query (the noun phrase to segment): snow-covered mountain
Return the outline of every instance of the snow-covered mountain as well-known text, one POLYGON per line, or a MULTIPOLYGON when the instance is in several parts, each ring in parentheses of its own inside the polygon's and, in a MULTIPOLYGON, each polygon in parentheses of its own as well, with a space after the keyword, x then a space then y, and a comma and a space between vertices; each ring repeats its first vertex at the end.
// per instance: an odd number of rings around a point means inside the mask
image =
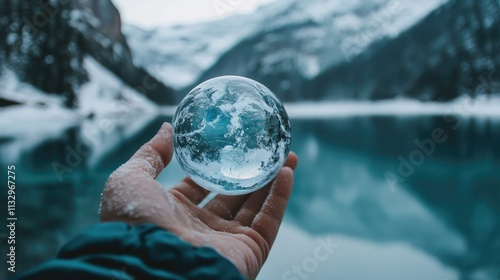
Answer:
POLYGON ((263 82, 277 93, 287 93, 287 98, 296 99, 303 93, 293 91, 302 80, 312 79, 333 65, 344 63, 365 50, 372 43, 383 38, 393 38, 416 23, 432 11, 444 3, 444 0, 409 1, 378 0, 374 1, 316 0, 309 1, 290 0, 276 2, 260 8, 257 12, 249 15, 237 15, 224 20, 189 26, 179 26, 162 28, 146 31, 127 25, 124 32, 128 38, 137 63, 142 64, 157 77, 177 89, 185 88, 210 77, 226 74, 236 74, 250 77, 263 82))
MULTIPOLYGON (((92 69, 87 68, 85 62, 89 56, 109 70, 128 87, 135 90, 157 104, 173 104, 174 98, 172 90, 154 78, 144 69, 135 65, 127 42, 121 31, 121 22, 119 12, 110 0, 32 1, 20 1, 9 0, 0 2, 0 75, 13 72, 20 80, 47 94, 61 96, 64 100, 64 105, 71 108, 78 107, 79 95, 82 87, 89 83, 92 69)), ((3 102, 7 105, 16 102, 12 100, 3 102)), ((6 89, 0 88, 5 94, 6 89)), ((96 98, 95 103, 100 102, 96 98)))
POLYGON ((474 96, 500 94, 500 71, 495 71, 496 66, 500 64, 500 2, 496 0, 452 0, 435 10, 416 25, 410 28, 395 39, 379 41, 348 63, 335 65, 301 87, 301 91, 307 92, 310 99, 384 99, 404 96, 424 100, 447 101, 463 96, 474 96))
POLYGON ((225 21, 218 21, 205 24, 172 26, 150 30, 143 30, 137 27, 125 24, 123 30, 131 47, 136 64, 144 66, 152 75, 177 90, 181 89, 195 82, 203 72, 215 63, 222 54, 235 45, 243 38, 247 36, 256 29, 255 22, 248 22, 249 26, 241 26, 245 21, 238 18, 231 18, 225 21))
MULTIPOLYGON (((22 17, 28 18, 44 7, 34 2, 21 2, 10 0, 0 2, 0 38, 0 62, 15 72, 21 80, 49 93, 64 96, 66 105, 73 106, 80 87, 88 81, 88 71, 83 62, 88 55, 108 69, 126 84, 158 104, 174 104, 194 85, 212 77, 229 74, 245 76, 260 81, 286 101, 355 99, 370 100, 408 96, 423 100, 449 100, 465 94, 474 96, 488 88, 489 92, 500 90, 495 82, 500 74, 493 69, 500 61, 499 48, 500 4, 493 0, 427 0, 423 1, 399 0, 313 0, 309 1, 291 0, 278 1, 260 8, 254 14, 238 15, 217 21, 185 26, 176 26, 146 30, 126 25, 122 34, 120 15, 110 0, 39 1, 42 3, 59 3, 60 14, 49 18, 50 23, 36 29, 22 17), (26 15, 17 12, 21 6, 32 7, 26 15)), ((16 100, 0 100, 0 105, 13 105, 16 100)))
POLYGON ((84 37, 84 50, 93 57, 101 64, 115 74, 129 86, 140 92, 155 103, 163 105, 171 105, 176 102, 173 93, 170 88, 154 78, 148 71, 133 63, 133 55, 126 39, 122 32, 120 15, 117 9, 113 4, 111 0, 74 0, 77 9, 83 17, 83 22, 80 18, 80 24, 75 24, 77 29, 84 37))

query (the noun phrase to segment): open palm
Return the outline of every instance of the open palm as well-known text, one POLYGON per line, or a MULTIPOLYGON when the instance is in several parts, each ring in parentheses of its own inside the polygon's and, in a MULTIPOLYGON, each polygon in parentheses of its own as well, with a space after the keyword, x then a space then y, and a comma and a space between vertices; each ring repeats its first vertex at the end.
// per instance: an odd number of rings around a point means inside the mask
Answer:
POLYGON ((160 185, 155 179, 171 160, 173 152, 172 131, 170 124, 164 124, 155 137, 139 149, 130 160, 115 171, 108 179, 103 195, 101 214, 101 221, 125 221, 132 224, 143 223, 155 223, 196 246, 210 246, 235 264, 242 274, 249 279, 255 279, 268 255, 279 229, 293 184, 293 171, 297 165, 297 157, 292 152, 288 157, 285 165, 274 180, 262 189, 251 194, 236 196, 218 195, 201 208, 197 205, 210 193, 187 178, 169 190, 160 185))

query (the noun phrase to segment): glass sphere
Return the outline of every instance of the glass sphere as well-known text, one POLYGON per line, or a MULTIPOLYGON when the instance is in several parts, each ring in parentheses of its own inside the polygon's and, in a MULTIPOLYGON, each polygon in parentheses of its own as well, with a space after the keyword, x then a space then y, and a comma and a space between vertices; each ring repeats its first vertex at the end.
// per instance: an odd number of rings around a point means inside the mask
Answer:
POLYGON ((269 89, 257 82, 247 78, 235 76, 222 76, 203 82, 187 94, 178 107, 172 121, 174 136, 175 155, 180 165, 190 178, 204 188, 217 193, 229 195, 239 195, 255 191, 263 187, 275 177, 284 163, 290 150, 291 132, 288 116, 283 105, 269 89))

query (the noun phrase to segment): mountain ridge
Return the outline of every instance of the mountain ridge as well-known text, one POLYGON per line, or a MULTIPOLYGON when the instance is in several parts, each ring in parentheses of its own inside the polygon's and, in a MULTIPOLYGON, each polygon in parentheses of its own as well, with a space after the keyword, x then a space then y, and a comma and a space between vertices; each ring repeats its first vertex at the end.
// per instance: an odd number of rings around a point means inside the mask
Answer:
POLYGON ((83 62, 86 56, 91 56, 121 79, 129 86, 158 104, 174 104, 173 90, 154 78, 144 69, 135 65, 125 37, 121 31, 121 21, 119 12, 110 0, 101 1, 89 0, 51 1, 47 0, 19 2, 21 1, 6 0, 0 2, 0 38, 6 38, 0 42, 0 62, 15 72, 21 81, 32 85, 48 94, 62 96, 65 101, 65 106, 72 108, 77 106, 80 87, 88 82, 88 74, 83 62))
POLYGON ((307 82, 302 89, 309 92, 313 91, 318 93, 317 99, 331 99, 335 93, 345 92, 354 99, 383 99, 401 97, 408 97, 422 100, 447 101, 466 95, 473 97, 483 94, 487 95, 497 93, 500 89, 495 81, 500 80, 500 76, 494 66, 500 64, 500 54, 494 50, 500 50, 500 43, 497 38, 500 38, 500 3, 493 1, 452 0, 431 13, 418 24, 409 29, 393 40, 377 42, 367 51, 354 58, 350 63, 332 67, 313 80, 307 82), (470 10, 477 11, 470 14, 470 10))
MULTIPOLYGON (((137 56, 146 68, 171 68, 170 72, 190 73, 190 77, 177 82, 174 75, 170 75, 166 79, 177 84, 175 88, 179 99, 197 84, 212 77, 231 74, 245 76, 262 82, 286 101, 297 101, 310 99, 302 90, 302 84, 307 80, 312 79, 335 64, 340 64, 350 60, 356 55, 363 52, 370 44, 385 38, 392 38, 420 20, 430 12, 445 2, 441 0, 430 0, 421 2, 380 0, 374 1, 303 1, 278 1, 262 7, 252 15, 244 15, 229 19, 200 25, 159 28, 144 32, 126 28, 125 33, 129 38, 134 53, 144 53, 137 56), (209 58, 210 63, 199 63, 193 72, 191 65, 197 59, 190 59, 201 54, 209 58), (226 41, 227 36, 232 43, 213 51, 212 45, 217 45, 221 41, 226 41), (170 45, 157 43, 163 39, 169 38, 170 45), (157 60, 162 60, 162 66, 154 65, 157 60), (182 34, 175 35, 176 30, 183 30, 182 34), (192 48, 192 44, 202 46, 198 49, 192 48), (204 32, 210 34, 209 40, 204 36, 204 32), (150 54, 144 54, 146 48, 150 54), (231 39, 231 33, 236 34, 231 39)), ((163 71, 158 71, 157 78, 164 79, 163 71)))

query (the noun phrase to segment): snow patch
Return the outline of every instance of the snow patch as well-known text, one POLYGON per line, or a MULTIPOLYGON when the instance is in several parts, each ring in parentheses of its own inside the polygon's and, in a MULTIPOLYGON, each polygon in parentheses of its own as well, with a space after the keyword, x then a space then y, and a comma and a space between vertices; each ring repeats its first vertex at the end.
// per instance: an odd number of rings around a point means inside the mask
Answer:
POLYGON ((85 58, 84 65, 89 74, 90 81, 81 87, 78 94, 78 111, 84 115, 94 114, 100 116, 108 116, 130 114, 136 112, 155 112, 158 107, 145 97, 125 84, 113 74, 92 58, 85 58))
POLYGON ((498 110, 500 103, 500 95, 495 96, 481 96, 474 98, 466 97, 462 97, 448 103, 426 102, 409 99, 402 99, 379 101, 346 101, 306 103, 305 102, 284 104, 290 118, 299 119, 329 118, 336 117, 366 116, 373 115, 391 115, 400 116, 423 115, 461 115, 473 117, 500 117, 500 110, 498 110))
POLYGON ((14 72, 9 69, 4 67, 0 72, 0 97, 11 100, 16 101, 28 105, 51 106, 62 106, 63 100, 61 96, 53 95, 45 93, 26 83, 23 83, 18 80, 17 76, 14 72))

